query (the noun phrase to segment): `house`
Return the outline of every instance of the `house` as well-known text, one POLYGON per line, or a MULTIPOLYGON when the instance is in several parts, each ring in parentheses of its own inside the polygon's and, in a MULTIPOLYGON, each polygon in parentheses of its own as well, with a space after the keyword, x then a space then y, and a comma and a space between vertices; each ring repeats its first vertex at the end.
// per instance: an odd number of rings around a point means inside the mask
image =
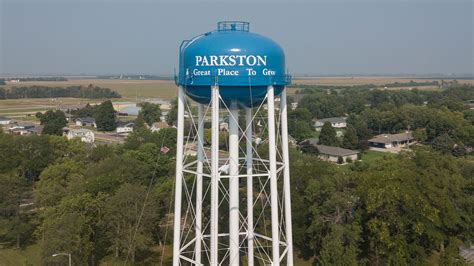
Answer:
POLYGON ((44 128, 44 126, 42 125, 36 125, 32 128, 27 129, 28 133, 32 135, 41 135, 44 128))
POLYGON ((133 132, 134 121, 129 121, 127 122, 118 122, 117 125, 116 132, 120 134, 123 133, 128 133, 133 132))
POLYGON ((155 124, 154 122, 150 128, 151 131, 153 132, 157 132, 161 129, 165 128, 169 128, 169 125, 167 123, 163 122, 155 122, 155 124))
POLYGON ((316 130, 316 131, 320 131, 325 123, 328 122, 330 122, 332 127, 337 129, 346 128, 347 126, 346 117, 331 117, 333 118, 329 118, 319 119, 315 121, 314 126, 316 130))
POLYGON ((161 113, 160 120, 162 122, 166 122, 167 114, 168 116, 168 111, 165 111, 161 113))
POLYGON ((340 159, 338 158, 342 158, 342 162, 345 163, 351 161, 356 161, 359 153, 359 151, 330 146, 322 145, 315 145, 315 146, 318 151, 318 157, 322 160, 324 160, 330 162, 338 163, 340 159))
POLYGON ((43 127, 44 126, 41 126, 29 123, 21 123, 16 122, 12 123, 8 129, 8 130, 11 134, 20 135, 31 135, 31 134, 35 135, 39 135, 42 133, 43 127))
POLYGON ((90 126, 96 128, 97 126, 94 118, 90 117, 86 117, 84 118, 77 118, 75 122, 77 126, 90 126))
POLYGON ((94 133, 90 130, 81 128, 82 129, 65 129, 64 135, 65 134, 68 140, 70 140, 76 138, 80 138, 81 141, 87 143, 94 143, 95 139, 95 137, 94 133))
POLYGON ((408 131, 404 133, 392 134, 381 134, 374 137, 368 140, 369 144, 370 147, 381 148, 390 148, 398 146, 412 143, 414 139, 412 134, 413 133, 408 131))
POLYGON ((295 110, 298 106, 298 102, 291 102, 291 110, 295 110))
POLYGON ((7 125, 11 123, 11 119, 4 117, 0 117, 0 125, 7 125))

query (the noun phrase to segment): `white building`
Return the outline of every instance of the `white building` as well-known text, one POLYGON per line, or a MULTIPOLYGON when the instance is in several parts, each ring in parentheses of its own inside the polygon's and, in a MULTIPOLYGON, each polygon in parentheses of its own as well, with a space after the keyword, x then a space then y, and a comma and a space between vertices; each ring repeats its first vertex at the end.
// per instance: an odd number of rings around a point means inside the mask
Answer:
POLYGON ((7 125, 11 123, 11 119, 4 117, 0 117, 0 125, 7 125))
POLYGON ((337 129, 346 128, 347 126, 346 117, 331 117, 333 118, 328 118, 316 120, 314 124, 316 131, 320 131, 325 123, 328 122, 330 122, 332 127, 337 129))
POLYGON ((70 140, 76 138, 80 138, 81 141, 87 143, 94 143, 95 139, 95 135, 91 130, 87 129, 70 129, 66 131, 68 132, 66 133, 65 133, 68 140, 70 140))
POLYGON ((130 121, 128 122, 119 122, 116 129, 116 132, 120 134, 121 133, 128 133, 133 132, 134 121, 130 121))
POLYGON ((96 122, 94 118, 90 117, 86 117, 84 118, 77 118, 75 123, 76 123, 77 126, 90 126, 96 128, 97 128, 96 122))

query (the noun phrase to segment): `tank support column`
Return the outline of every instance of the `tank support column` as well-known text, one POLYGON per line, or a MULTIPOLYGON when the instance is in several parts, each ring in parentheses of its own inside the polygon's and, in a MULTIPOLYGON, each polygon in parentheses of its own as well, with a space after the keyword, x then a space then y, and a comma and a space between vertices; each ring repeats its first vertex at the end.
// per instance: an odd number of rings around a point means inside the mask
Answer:
POLYGON ((239 127, 238 123, 239 119, 239 110, 236 102, 232 102, 230 107, 229 124, 229 197, 229 264, 234 266, 239 265, 239 233, 240 229, 239 224, 240 217, 239 210, 239 133, 239 127))
POLYGON ((248 253, 248 266, 254 266, 254 235, 253 226, 254 228, 253 219, 253 176, 252 178, 253 170, 252 171, 253 164, 253 154, 252 139, 253 135, 252 120, 252 108, 246 108, 246 157, 247 179, 247 224, 248 228, 247 231, 248 253))
POLYGON ((287 248, 287 266, 293 266, 293 252, 292 229, 291 200, 290 187, 289 157, 288 141, 287 120, 287 96, 286 98, 287 91, 285 87, 281 94, 280 99, 281 121, 282 148, 282 157, 284 165, 283 188, 284 198, 285 220, 287 248))
POLYGON ((203 174, 202 176, 203 168, 204 153, 203 148, 204 128, 204 124, 203 105, 198 103, 198 135, 197 158, 197 165, 196 188, 196 220, 195 229, 196 233, 195 248, 195 260, 197 265, 201 265, 201 258, 202 234, 202 211, 203 179, 203 174))
POLYGON ((219 266, 218 257, 218 225, 219 221, 218 217, 219 195, 219 183, 220 179, 219 166, 219 100, 219 86, 212 86, 211 90, 212 111, 212 121, 211 154, 211 198, 211 212, 210 227, 211 225, 210 234, 210 264, 214 266, 219 266))
POLYGON ((176 165, 175 195, 174 225, 173 253, 173 266, 180 266, 180 245, 181 227, 180 229, 181 221, 181 213, 182 191, 183 171, 183 149, 184 127, 184 92, 183 88, 179 85, 178 98, 178 107, 177 130, 177 142, 176 165))
POLYGON ((267 90, 267 98, 268 120, 268 129, 269 151, 270 173, 270 187, 271 209, 272 241, 272 266, 279 266, 280 262, 279 253, 279 222, 278 199, 277 179, 276 154, 276 137, 274 107, 274 87, 270 85, 267 90))

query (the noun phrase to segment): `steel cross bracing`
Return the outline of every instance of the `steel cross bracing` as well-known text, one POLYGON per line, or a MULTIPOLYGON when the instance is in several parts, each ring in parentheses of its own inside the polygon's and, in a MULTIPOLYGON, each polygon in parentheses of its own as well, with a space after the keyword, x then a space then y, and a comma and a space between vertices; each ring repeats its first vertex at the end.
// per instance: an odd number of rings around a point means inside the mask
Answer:
POLYGON ((180 88, 178 112, 183 117, 178 117, 178 137, 182 136, 181 144, 178 138, 177 154, 176 192, 175 203, 175 223, 173 261, 173 265, 238 265, 240 261, 252 266, 256 260, 260 263, 275 265, 284 264, 293 265, 291 227, 291 209, 289 195, 288 140, 286 129, 286 88, 282 93, 279 106, 274 107, 273 88, 269 85, 269 92, 265 100, 257 108, 245 108, 245 121, 239 123, 239 111, 235 106, 227 106, 218 93, 218 87, 213 87, 216 98, 207 105, 196 104, 189 102, 180 88), (206 145, 209 141, 214 144, 219 142, 218 130, 220 118, 228 117, 231 131, 223 150, 217 150, 215 146, 206 145), (205 138, 204 125, 208 117, 212 117, 211 139, 205 138), (251 138, 260 136, 269 146, 258 147, 251 138), (184 138, 184 120, 186 111, 190 129, 184 138), (265 156, 261 155, 262 147, 268 147, 264 152, 265 156), (258 129, 257 120, 263 125, 258 129), (233 212, 235 218, 229 219, 233 212), (274 134, 265 135, 266 131, 274 134), (267 101, 267 109, 263 108, 267 101), (212 105, 218 102, 218 106, 212 105))

